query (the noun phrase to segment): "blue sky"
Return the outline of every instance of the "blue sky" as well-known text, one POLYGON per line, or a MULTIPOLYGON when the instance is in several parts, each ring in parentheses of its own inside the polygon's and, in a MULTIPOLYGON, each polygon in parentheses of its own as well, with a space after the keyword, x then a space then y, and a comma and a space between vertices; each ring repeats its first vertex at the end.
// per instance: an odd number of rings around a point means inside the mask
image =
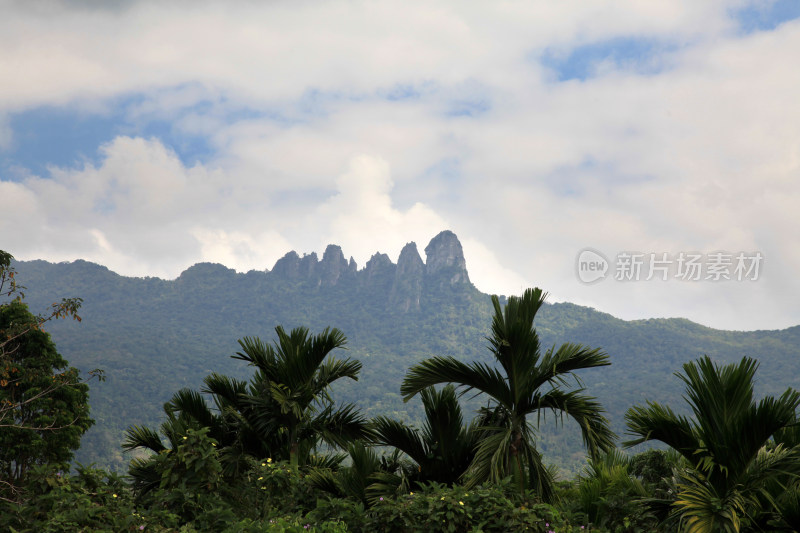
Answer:
POLYGON ((793 0, 777 0, 773 1, 748 3, 741 7, 733 9, 732 13, 739 26, 740 31, 744 33, 750 33, 762 31, 770 31, 774 30, 783 23, 800 18, 800 3, 793 0))
POLYGON ((105 9, 55 2, 42 11, 22 2, 9 2, 0 30, 0 164, 0 244, 20 259, 93 260, 125 275, 175 276, 196 261, 215 261, 241 271, 269 268, 290 249, 320 255, 328 243, 338 244, 362 266, 378 250, 395 259, 405 243, 415 241, 421 251, 437 232, 452 228, 463 242, 472 281, 483 291, 510 294, 538 284, 554 298, 592 306, 625 318, 684 316, 715 327, 746 329, 786 327, 800 323, 800 312, 789 295, 799 289, 800 245, 798 234, 800 108, 796 53, 800 46, 800 1, 659 1, 531 3, 508 6, 446 2, 435 6, 390 2, 325 2, 179 7, 143 0, 105 9), (756 282, 581 283, 575 276, 575 258, 586 247, 612 257, 621 252, 763 252, 763 276, 756 282))
POLYGON ((557 82, 573 80, 586 80, 599 76, 603 67, 632 72, 642 75, 657 74, 669 67, 665 63, 665 58, 677 45, 649 38, 635 37, 615 37, 607 40, 581 45, 566 51, 545 50, 541 58, 542 64, 554 71, 557 82))

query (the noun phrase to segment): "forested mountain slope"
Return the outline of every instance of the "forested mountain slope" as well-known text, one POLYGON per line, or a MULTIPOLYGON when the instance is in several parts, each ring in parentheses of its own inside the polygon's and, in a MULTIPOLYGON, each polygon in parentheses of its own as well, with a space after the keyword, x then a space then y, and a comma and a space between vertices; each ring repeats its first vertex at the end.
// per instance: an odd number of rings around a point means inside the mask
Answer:
MULTIPOLYGON (((82 323, 58 322, 47 325, 62 355, 80 369, 104 368, 108 380, 91 385, 92 416, 98 421, 84 438, 77 460, 123 469, 127 459, 120 451, 123 430, 133 424, 153 425, 162 417, 161 405, 180 387, 199 388, 203 377, 213 371, 245 378, 251 370, 229 357, 238 350, 237 339, 249 335, 271 340, 275 325, 309 327, 313 333, 329 326, 340 328, 348 338, 349 356, 363 361, 360 381, 337 388, 336 399, 356 402, 370 416, 383 414, 414 421, 421 411, 417 399, 404 405, 399 395, 399 383, 410 364, 429 355, 452 355, 463 360, 490 360, 485 339, 490 326, 491 300, 470 283, 460 243, 452 232, 442 232, 428 244, 424 262, 413 243, 406 246, 395 264, 384 254, 377 254, 360 270, 351 258, 348 262, 339 246, 328 246, 321 260, 314 254, 287 253, 272 269, 241 274, 220 265, 204 263, 189 268, 175 280, 122 277, 99 265, 81 261, 57 264, 35 261, 15 263, 34 313, 62 297, 83 297, 82 323)), ((622 416, 629 406, 649 399, 679 407, 680 383, 671 375, 686 362, 705 354, 720 362, 732 362, 747 354, 760 360, 758 392, 780 394, 787 386, 800 387, 800 326, 778 331, 733 332, 710 329, 683 319, 624 321, 592 309, 567 303, 548 305, 540 313, 536 323, 544 346, 573 341, 604 349, 611 356, 612 366, 581 373, 587 390, 599 398, 618 433, 623 431, 622 416)), ((549 425, 540 438, 540 448, 546 459, 573 471, 582 462, 579 433, 549 425)))

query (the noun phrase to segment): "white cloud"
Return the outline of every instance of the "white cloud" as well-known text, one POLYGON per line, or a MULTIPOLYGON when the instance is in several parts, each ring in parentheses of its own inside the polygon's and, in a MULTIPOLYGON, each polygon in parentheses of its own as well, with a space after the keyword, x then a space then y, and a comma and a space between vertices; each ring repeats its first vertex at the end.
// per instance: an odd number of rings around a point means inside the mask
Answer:
POLYGON ((242 231, 228 231, 216 229, 196 228, 189 232, 199 242, 201 247, 200 256, 203 261, 218 263, 233 267, 240 271, 261 270, 271 267, 292 246, 280 235, 274 231, 268 231, 258 234, 253 234, 242 231))
POLYGON ((421 256, 428 241, 435 235, 448 227, 447 222, 429 207, 421 203, 416 203, 406 210, 396 209, 390 195, 393 185, 388 162, 377 156, 359 155, 351 159, 346 170, 336 179, 337 193, 320 206, 311 224, 324 238, 324 242, 340 244, 345 254, 352 255, 362 267, 375 252, 387 253, 395 262, 403 245, 412 240, 416 242, 421 256))
MULTIPOLYGON (((47 105, 105 111, 130 96, 125 118, 133 124, 168 121, 177 135, 201 135, 214 150, 204 165, 188 166, 160 140, 121 136, 101 149, 101 163, 76 169, 55 168, 50 176, 23 178, 18 184, 0 180, 0 223, 5 245, 20 257, 93 258, 125 273, 173 276, 196 260, 218 260, 236 269, 266 268, 291 247, 303 254, 336 242, 362 265, 376 250, 395 258, 406 241, 415 240, 421 249, 440 229, 454 229, 463 242, 472 280, 484 291, 510 293, 525 285, 541 285, 557 299, 577 300, 628 318, 681 315, 725 327, 782 327, 800 322, 793 295, 800 287, 794 273, 800 268, 800 213, 800 104, 800 72, 790 67, 800 46, 800 22, 787 22, 774 31, 741 36, 729 14, 744 2, 610 1, 587 4, 579 0, 554 3, 437 4, 380 2, 266 3, 192 6, 139 1, 117 10, 63 9, 49 12, 19 5, 0 25, 0 116, 47 105), (754 284, 579 284, 574 275, 574 255, 588 245, 610 254, 622 251, 762 251, 766 256, 764 278, 754 284), (574 47, 623 36, 673 44, 665 71, 644 76, 608 62, 599 77, 557 84, 537 59, 546 48, 565 55, 574 47), (476 102, 481 110, 471 117, 451 114, 476 102)), ((0 119, 0 148, 15 134, 0 119)))

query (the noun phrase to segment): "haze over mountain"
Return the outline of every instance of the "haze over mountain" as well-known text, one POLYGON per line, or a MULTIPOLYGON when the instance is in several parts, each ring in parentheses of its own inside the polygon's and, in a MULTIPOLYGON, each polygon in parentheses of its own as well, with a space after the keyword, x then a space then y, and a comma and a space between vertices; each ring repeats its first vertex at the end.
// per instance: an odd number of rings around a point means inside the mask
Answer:
MULTIPOLYGON (((425 246, 425 261, 413 241, 403 248, 395 264, 386 254, 375 253, 362 269, 338 245, 328 245, 321 259, 314 253, 302 255, 290 250, 269 270, 238 273, 219 264, 201 263, 188 268, 176 280, 122 277, 104 267, 84 261, 54 264, 43 261, 16 262, 20 280, 28 287, 27 300, 34 312, 61 297, 83 297, 82 323, 58 322, 47 325, 58 347, 71 364, 84 370, 104 368, 108 380, 91 385, 92 413, 97 422, 85 438, 77 460, 124 468, 126 460, 119 447, 124 429, 133 424, 155 425, 161 417, 161 405, 180 387, 199 388, 203 377, 213 371, 245 378, 251 370, 229 357, 237 351, 237 339, 249 335, 271 340, 275 325, 307 327, 315 332, 329 326, 341 329, 348 338, 348 355, 363 362, 360 380, 336 388, 335 399, 355 402, 370 416, 385 414, 406 420, 417 420, 420 410, 418 398, 403 404, 398 387, 408 366, 429 355, 450 355, 466 360, 492 361, 484 337, 488 334, 491 314, 490 298, 476 289, 470 280, 460 241, 451 231, 442 231, 425 246)), ((797 387, 800 373, 800 325, 780 331, 731 332, 711 329, 683 319, 624 321, 593 309, 562 302, 545 306, 536 323, 544 347, 565 342, 577 342, 604 349, 611 356, 612 366, 580 373, 586 387, 606 408, 615 430, 623 432, 622 417, 626 408, 649 399, 679 407, 680 383, 672 375, 683 364, 706 353, 719 362, 736 361, 746 354, 759 360, 758 393, 780 394, 787 386, 797 387)), ((574 471, 582 462, 578 432, 548 424, 539 441, 546 459, 574 471)), ((470 408, 479 404, 480 398, 470 401, 470 408)))

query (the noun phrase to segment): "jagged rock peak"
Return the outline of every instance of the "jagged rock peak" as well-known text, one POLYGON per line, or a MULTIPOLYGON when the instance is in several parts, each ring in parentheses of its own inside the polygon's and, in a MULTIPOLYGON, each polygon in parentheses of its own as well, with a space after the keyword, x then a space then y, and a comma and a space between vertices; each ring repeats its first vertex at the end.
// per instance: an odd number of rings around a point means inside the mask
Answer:
POLYGON ((388 255, 384 253, 376 252, 368 261, 365 266, 364 271, 368 273, 378 271, 391 269, 392 266, 395 266, 391 261, 388 255))
POLYGON ((299 263, 299 270, 300 274, 304 277, 309 278, 313 277, 316 272, 317 267, 319 262, 318 257, 315 252, 311 252, 311 253, 303 256, 299 263))
POLYGON ((396 265, 389 259, 388 255, 381 253, 376 253, 367 262, 363 271, 359 273, 360 283, 362 288, 377 289, 383 291, 388 295, 391 289, 391 286, 394 280, 396 265))
POLYGON ((275 275, 288 278, 295 278, 298 276, 300 261, 299 255, 294 251, 290 251, 275 263, 272 272, 275 275))
POLYGON ((412 241, 406 244, 401 251, 398 259, 397 266, 398 276, 406 272, 419 270, 420 272, 424 270, 424 263, 417 249, 416 243, 412 241))
POLYGON ((450 274, 450 283, 469 283, 469 278, 466 268, 466 264, 461 244, 455 234, 451 231, 445 230, 433 238, 425 249, 426 257, 426 274, 431 275, 435 274, 439 272, 446 271, 450 274))
POLYGON ((341 247, 336 245, 331 244, 327 246, 320 264, 320 271, 322 284, 329 286, 336 285, 341 276, 350 272, 348 263, 343 254, 341 247))
POLYGON ((389 301, 390 307, 401 312, 407 312, 420 309, 420 303, 423 277, 425 272, 425 266, 419 254, 415 242, 409 242, 402 250, 399 256, 389 301))
POLYGON ((323 257, 322 262, 333 263, 341 263, 348 264, 345 258, 341 247, 333 244, 329 244, 326 248, 323 257))

